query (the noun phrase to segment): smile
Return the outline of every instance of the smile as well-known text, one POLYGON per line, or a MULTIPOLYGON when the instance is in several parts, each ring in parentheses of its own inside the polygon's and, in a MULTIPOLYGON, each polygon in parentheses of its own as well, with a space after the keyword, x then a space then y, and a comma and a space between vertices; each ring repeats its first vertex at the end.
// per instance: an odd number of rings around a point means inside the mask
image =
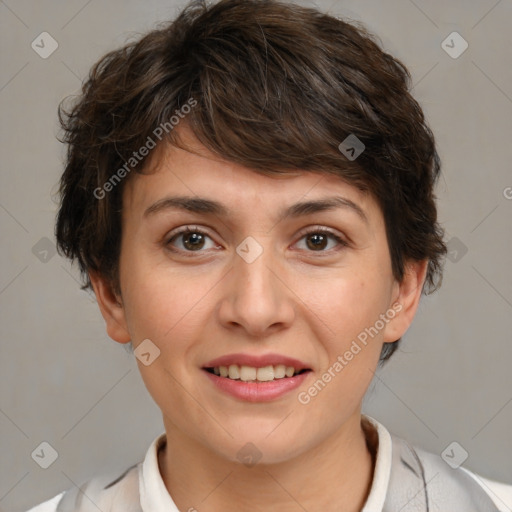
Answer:
POLYGON ((251 402, 268 402, 282 397, 299 387, 309 375, 314 373, 307 363, 279 354, 256 355, 239 353, 226 355, 208 362, 202 367, 203 373, 216 390, 242 401, 251 402))

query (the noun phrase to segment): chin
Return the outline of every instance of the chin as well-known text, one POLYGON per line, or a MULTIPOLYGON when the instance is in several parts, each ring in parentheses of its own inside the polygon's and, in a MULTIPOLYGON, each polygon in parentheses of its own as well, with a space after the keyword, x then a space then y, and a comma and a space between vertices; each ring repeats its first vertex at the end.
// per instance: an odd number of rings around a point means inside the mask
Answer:
POLYGON ((269 465, 283 463, 293 459, 305 452, 308 448, 304 443, 304 434, 297 431, 296 435, 287 429, 283 429, 281 433, 274 432, 267 436, 266 432, 271 432, 274 427, 279 423, 274 423, 272 428, 263 430, 252 427, 245 428, 241 425, 239 436, 230 430, 234 435, 234 439, 230 439, 224 443, 211 446, 211 449, 230 462, 240 463, 248 467, 252 467, 256 464, 260 465, 269 465))

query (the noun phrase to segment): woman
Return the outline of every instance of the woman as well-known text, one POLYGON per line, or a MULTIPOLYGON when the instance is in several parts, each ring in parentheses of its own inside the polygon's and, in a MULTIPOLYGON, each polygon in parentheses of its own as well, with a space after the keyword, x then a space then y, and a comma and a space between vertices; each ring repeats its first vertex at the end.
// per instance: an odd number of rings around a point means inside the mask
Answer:
POLYGON ((422 293, 433 291, 439 283, 446 246, 437 220, 434 187, 441 168, 433 137, 420 108, 408 91, 409 71, 397 60, 380 49, 364 29, 310 9, 273 1, 224 0, 209 6, 192 3, 175 21, 102 58, 93 69, 77 103, 61 117, 70 151, 61 183, 61 204, 57 221, 57 241, 62 254, 79 261, 86 287, 93 288, 111 339, 132 346, 146 387, 161 410, 166 431, 153 442, 144 461, 120 475, 100 475, 78 489, 64 493, 32 510, 137 510, 386 511, 410 510, 495 511, 501 506, 490 489, 500 486, 460 467, 456 445, 443 458, 413 447, 361 412, 362 400, 378 364, 390 358, 412 321, 422 293))

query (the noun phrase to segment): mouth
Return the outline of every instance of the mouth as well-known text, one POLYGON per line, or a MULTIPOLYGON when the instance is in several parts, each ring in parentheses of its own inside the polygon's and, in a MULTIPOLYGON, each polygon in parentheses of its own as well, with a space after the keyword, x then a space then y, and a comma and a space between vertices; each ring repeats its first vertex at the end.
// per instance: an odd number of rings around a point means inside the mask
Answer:
POLYGON ((269 354, 262 356, 256 356, 248 354, 233 354, 214 359, 201 368, 216 389, 237 399, 250 402, 268 402, 279 398, 289 393, 300 386, 313 372, 312 368, 298 360, 277 354, 269 354))

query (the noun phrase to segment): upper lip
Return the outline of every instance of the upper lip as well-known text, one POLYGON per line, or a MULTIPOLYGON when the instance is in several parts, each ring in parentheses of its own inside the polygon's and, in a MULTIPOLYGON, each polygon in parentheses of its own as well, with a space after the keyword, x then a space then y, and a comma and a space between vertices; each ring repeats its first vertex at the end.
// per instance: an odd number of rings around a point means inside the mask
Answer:
POLYGON ((297 359, 282 355, 273 353, 262 355, 255 355, 240 353, 235 353, 222 356, 212 360, 205 364, 202 368, 211 368, 234 365, 254 367, 259 368, 272 365, 272 366, 281 365, 292 367, 296 370, 310 369, 310 367, 305 363, 297 359))

